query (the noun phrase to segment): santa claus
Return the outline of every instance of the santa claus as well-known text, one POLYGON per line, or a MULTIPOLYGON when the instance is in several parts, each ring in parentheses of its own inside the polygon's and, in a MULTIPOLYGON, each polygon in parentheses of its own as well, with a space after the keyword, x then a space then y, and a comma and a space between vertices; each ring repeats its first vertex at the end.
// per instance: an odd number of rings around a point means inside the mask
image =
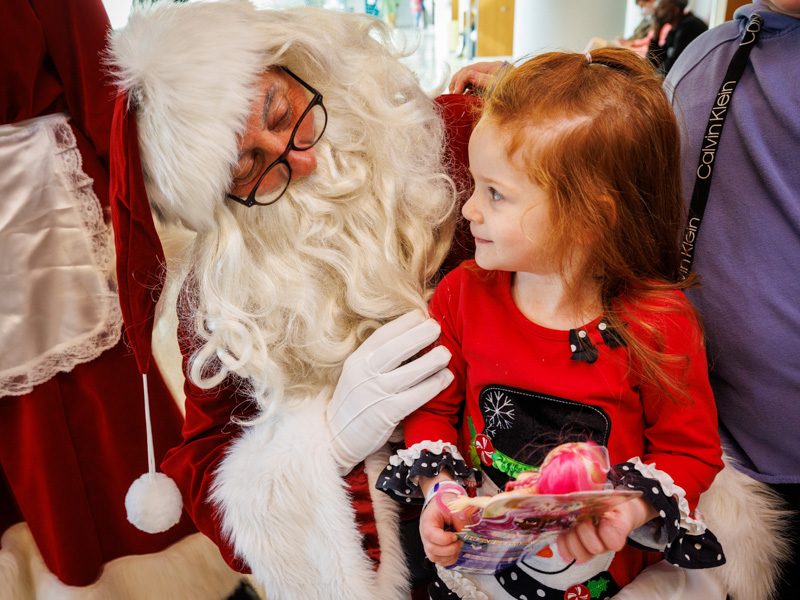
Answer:
MULTIPOLYGON (((158 262, 148 264, 147 243, 158 250, 146 201, 134 177, 138 150, 149 203, 165 224, 189 229, 195 235, 173 278, 180 289, 178 307, 186 386, 186 419, 183 444, 168 454, 162 469, 176 480, 196 526, 218 544, 232 567, 255 574, 271 598, 399 598, 408 592, 407 573, 397 531, 398 506, 372 485, 388 456, 383 447, 399 419, 449 384, 448 352, 441 348, 413 358, 438 338, 438 325, 427 317, 426 303, 438 270, 450 247, 456 194, 446 169, 443 117, 388 42, 389 32, 376 19, 313 9, 261 11, 242 1, 183 5, 161 3, 132 15, 126 28, 111 36, 112 59, 123 93, 117 101, 117 168, 113 174, 123 308, 134 333, 152 297, 149 275, 160 276, 158 262)), ((149 338, 133 335, 139 355, 149 352, 149 338)), ((462 99, 449 113, 471 123, 462 99)))

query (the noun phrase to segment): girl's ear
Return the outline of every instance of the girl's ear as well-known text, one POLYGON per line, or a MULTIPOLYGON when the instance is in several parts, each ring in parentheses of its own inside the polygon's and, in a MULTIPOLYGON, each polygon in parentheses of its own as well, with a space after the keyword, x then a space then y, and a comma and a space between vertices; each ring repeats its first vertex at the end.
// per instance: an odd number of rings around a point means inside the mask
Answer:
POLYGON ((610 196, 606 194, 600 194, 595 199, 596 204, 594 213, 595 215, 594 223, 578 232, 575 238, 578 243, 584 245, 590 245, 596 242, 601 236, 600 228, 604 228, 609 229, 615 226, 617 219, 617 212, 616 201, 610 196))
POLYGON ((600 194, 597 199, 598 203, 598 211, 606 225, 609 229, 615 227, 617 219, 617 203, 615 199, 606 194, 600 194))

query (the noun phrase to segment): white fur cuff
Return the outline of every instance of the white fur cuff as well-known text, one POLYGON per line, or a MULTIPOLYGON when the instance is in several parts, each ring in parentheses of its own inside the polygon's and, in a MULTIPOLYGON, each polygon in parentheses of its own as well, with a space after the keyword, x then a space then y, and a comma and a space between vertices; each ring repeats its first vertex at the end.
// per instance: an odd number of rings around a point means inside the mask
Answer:
POLYGON ((323 397, 308 401, 301 409, 276 415, 255 425, 244 428, 217 469, 212 499, 222 518, 223 530, 230 538, 237 555, 246 562, 259 582, 268 590, 271 599, 296 600, 396 600, 405 594, 406 576, 403 568, 390 568, 394 573, 383 575, 384 563, 376 573, 361 545, 362 537, 355 522, 355 515, 344 481, 340 476, 329 445, 323 397))

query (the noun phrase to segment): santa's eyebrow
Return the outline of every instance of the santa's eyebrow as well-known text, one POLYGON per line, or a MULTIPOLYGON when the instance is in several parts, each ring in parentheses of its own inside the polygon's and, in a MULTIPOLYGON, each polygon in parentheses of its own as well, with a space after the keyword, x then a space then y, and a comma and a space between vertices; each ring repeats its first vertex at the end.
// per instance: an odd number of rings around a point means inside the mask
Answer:
POLYGON ((267 124, 269 121, 269 116, 272 104, 278 85, 277 83, 273 83, 267 91, 265 98, 262 115, 261 126, 262 130, 263 129, 267 128, 267 124))

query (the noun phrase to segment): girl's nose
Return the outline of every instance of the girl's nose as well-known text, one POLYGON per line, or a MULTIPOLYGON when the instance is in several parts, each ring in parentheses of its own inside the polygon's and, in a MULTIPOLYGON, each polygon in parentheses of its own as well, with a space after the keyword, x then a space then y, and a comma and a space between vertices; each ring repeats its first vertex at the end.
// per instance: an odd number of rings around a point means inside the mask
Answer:
POLYGON ((461 211, 464 218, 471 222, 481 222, 481 216, 477 206, 477 202, 475 198, 476 192, 473 193, 473 194, 462 207, 461 211))

